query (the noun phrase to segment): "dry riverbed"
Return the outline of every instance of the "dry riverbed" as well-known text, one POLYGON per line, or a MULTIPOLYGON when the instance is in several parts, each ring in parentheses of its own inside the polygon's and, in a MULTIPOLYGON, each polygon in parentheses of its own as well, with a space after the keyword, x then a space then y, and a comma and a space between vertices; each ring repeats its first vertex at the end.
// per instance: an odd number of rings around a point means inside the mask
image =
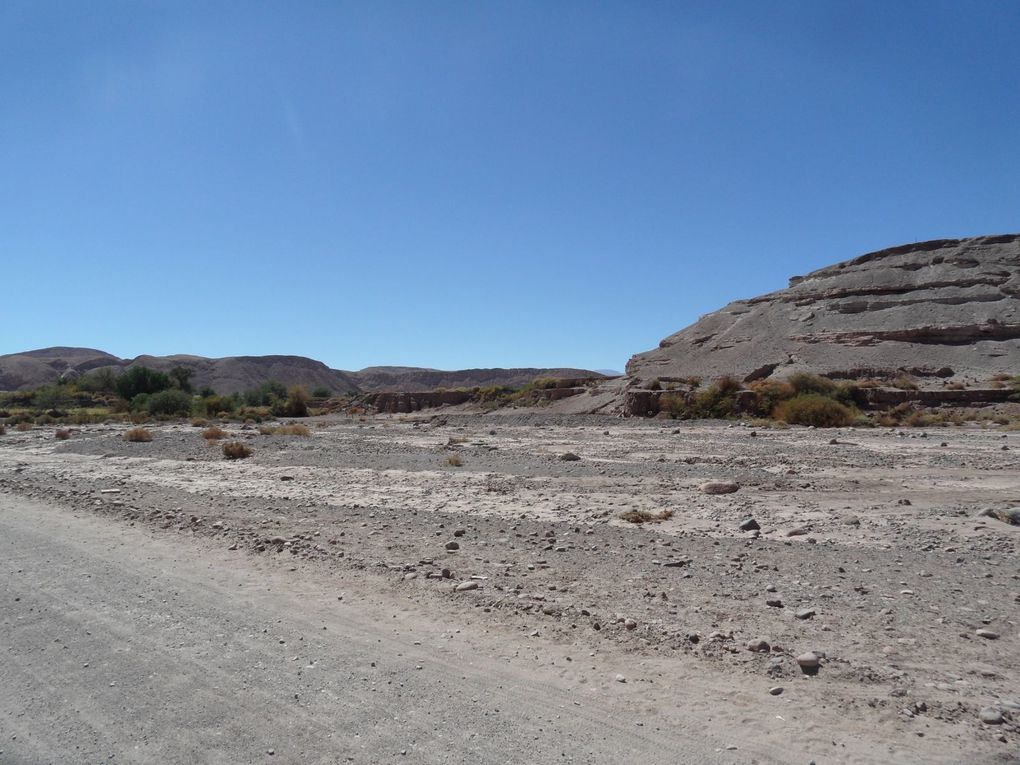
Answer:
MULTIPOLYGON (((578 700, 622 693, 654 729, 693 724, 719 746, 711 750, 720 762, 1017 762, 1020 751, 1020 528, 979 512, 1020 507, 1020 433, 991 428, 809 430, 526 414, 452 415, 310 421, 312 437, 267 436, 235 424, 223 426, 254 451, 247 460, 229 461, 187 424, 154 425, 151 443, 127 443, 121 425, 83 427, 61 442, 50 427, 0 436, 0 493, 110 520, 206 555, 230 554, 231 564, 335 582, 337 597, 398 604, 425 619, 455 619, 465 631, 515 646, 517 659, 558 679, 578 700), (707 481, 734 482, 737 491, 710 495, 701 489, 707 481), (666 519, 637 526, 619 518, 628 511, 666 519)), ((609 749, 578 754, 576 761, 612 761, 609 749)))

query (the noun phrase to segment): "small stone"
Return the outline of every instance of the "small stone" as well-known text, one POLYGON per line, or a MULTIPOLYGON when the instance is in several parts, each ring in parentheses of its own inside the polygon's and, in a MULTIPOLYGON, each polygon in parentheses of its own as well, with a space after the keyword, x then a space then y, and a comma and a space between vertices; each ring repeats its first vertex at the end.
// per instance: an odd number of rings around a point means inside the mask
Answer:
POLYGON ((760 526, 756 520, 752 516, 742 521, 739 525, 739 529, 742 531, 748 531, 759 530, 760 526))
POLYGON ((460 547, 459 543, 451 540, 445 544, 445 549, 449 551, 457 551, 460 547))
POLYGON ((459 584, 455 586, 455 592, 462 592, 471 590, 475 590, 479 588, 479 582, 471 580, 473 581, 466 581, 459 584))
POLYGON ((803 620, 809 619, 816 615, 815 609, 811 608, 805 608, 799 610, 795 612, 794 616, 798 619, 803 620))
POLYGON ((820 665, 820 658, 814 651, 809 651, 798 656, 796 660, 801 669, 807 674, 812 674, 816 672, 820 665))
POLYGON ((771 648, 768 642, 762 639, 758 639, 747 642, 746 645, 747 650, 753 652, 768 653, 771 648))
POLYGON ((560 455, 559 459, 562 461, 578 461, 582 458, 575 453, 571 452, 567 452, 560 455))
POLYGON ((774 686, 769 689, 768 693, 771 695, 776 696, 780 695, 784 692, 784 688, 781 686, 774 686))
POLYGON ((999 634, 994 631, 982 628, 975 631, 975 635, 982 638, 990 640, 995 640, 999 638, 999 634))
POLYGON ((985 707, 980 710, 979 717, 982 723, 990 725, 1001 725, 1004 721, 1004 717, 1002 711, 994 707, 985 707))
POLYGON ((776 585, 770 583, 764 588, 768 592, 773 593, 777 592, 777 588, 776 585))
POLYGON ((721 481, 709 481, 704 483, 699 486, 699 490, 705 494, 714 495, 727 494, 737 492, 740 487, 736 482, 730 481, 721 481))
POLYGON ((788 537, 806 535, 809 533, 807 528, 801 527, 797 527, 787 531, 785 534, 788 537))
POLYGON ((624 675, 620 674, 616 674, 615 677, 615 681, 619 683, 626 683, 627 681, 626 677, 624 675))
POLYGON ((455 537, 461 537, 465 535, 466 534, 466 530, 462 528, 459 529, 456 529, 453 533, 454 538, 455 537))
POLYGON ((782 600, 777 598, 772 599, 766 599, 766 605, 770 607, 780 608, 784 607, 782 600))
POLYGON ((629 630, 634 630, 638 626, 636 621, 631 618, 627 618, 624 623, 625 628, 629 630))

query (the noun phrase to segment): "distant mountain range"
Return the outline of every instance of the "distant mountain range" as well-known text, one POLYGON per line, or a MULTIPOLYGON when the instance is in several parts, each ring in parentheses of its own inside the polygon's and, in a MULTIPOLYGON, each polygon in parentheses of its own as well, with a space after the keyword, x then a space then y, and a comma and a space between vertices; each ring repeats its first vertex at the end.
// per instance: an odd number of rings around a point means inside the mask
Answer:
POLYGON ((166 372, 175 367, 183 367, 193 370, 192 384, 197 388, 208 386, 223 394, 248 390, 272 379, 288 386, 301 384, 310 390, 325 388, 335 393, 402 391, 424 391, 437 389, 498 385, 520 387, 540 377, 573 378, 596 378, 604 376, 596 372, 582 369, 500 368, 447 371, 412 367, 371 367, 355 372, 332 369, 319 361, 305 357, 280 355, 213 358, 189 355, 154 356, 144 355, 127 360, 96 349, 69 347, 53 347, 0 356, 0 390, 30 389, 105 368, 121 372, 136 365, 166 372))

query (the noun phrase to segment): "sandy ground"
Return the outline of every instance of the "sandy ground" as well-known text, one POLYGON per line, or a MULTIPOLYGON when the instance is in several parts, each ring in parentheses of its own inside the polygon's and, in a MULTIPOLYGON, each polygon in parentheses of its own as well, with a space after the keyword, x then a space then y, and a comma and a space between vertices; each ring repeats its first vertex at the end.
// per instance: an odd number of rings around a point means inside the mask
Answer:
POLYGON ((1020 506, 1020 433, 974 427, 922 431, 767 429, 722 425, 515 414, 337 420, 313 423, 313 437, 278 437, 226 426, 255 451, 251 459, 231 463, 187 425, 157 425, 152 443, 126 443, 119 425, 87 427, 61 443, 48 428, 0 436, 0 528, 5 565, 0 715, 2 762, 195 761, 250 762, 416 761, 427 762, 1020 762, 1020 589, 1019 528, 977 514, 983 509, 1020 506), (275 649, 313 635, 326 671, 298 675, 311 653, 275 649), (365 646, 374 641, 387 673, 366 696, 365 646), (674 513, 662 523, 637 526, 618 519, 625 510, 674 513), (733 494, 705 495, 697 487, 715 478, 739 483, 733 494), (821 658, 817 675, 804 675, 795 658, 811 650, 821 658), (107 666, 107 674, 82 672, 79 662, 107 666), (760 533, 740 531, 741 521, 754 517, 760 533), (981 712, 1001 714, 1001 724, 982 723, 981 712))

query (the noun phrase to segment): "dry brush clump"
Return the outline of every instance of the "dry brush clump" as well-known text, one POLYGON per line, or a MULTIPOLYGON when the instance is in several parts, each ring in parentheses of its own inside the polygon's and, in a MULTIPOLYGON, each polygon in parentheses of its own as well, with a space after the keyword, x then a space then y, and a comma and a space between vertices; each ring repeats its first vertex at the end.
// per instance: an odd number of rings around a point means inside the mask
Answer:
POLYGON ((59 440, 68 440, 71 436, 71 431, 68 429, 57 429, 54 434, 55 438, 59 440))
POLYGON ((124 433, 123 438, 129 442, 150 442, 154 439, 152 433, 147 429, 140 427, 136 427, 130 429, 124 433))
POLYGON ((646 510, 639 510, 633 509, 621 513, 619 519, 635 524, 652 523, 658 523, 667 520, 673 516, 674 511, 668 509, 657 512, 646 510))
POLYGON ((459 467, 463 465, 463 461, 459 455, 453 455, 448 457, 446 461, 446 465, 453 467, 459 467))
POLYGON ((777 405, 774 414, 776 418, 789 424, 793 424, 826 428, 831 427, 845 427, 854 423, 855 414, 852 409, 831 398, 818 393, 804 393, 784 401, 777 405))
POLYGON ((263 426, 259 428, 259 434, 269 436, 274 435, 287 436, 310 437, 311 433, 310 429, 305 425, 301 424, 290 424, 288 425, 278 426, 274 427, 270 426, 263 426))
POLYGON ((210 426, 203 430, 201 434, 207 441, 213 441, 222 439, 228 436, 228 432, 217 426, 210 426))
POLYGON ((19 422, 15 427, 16 432, 27 432, 33 429, 33 423, 29 422, 19 422))
POLYGON ((6 429, 4 425, 0 424, 0 436, 6 435, 6 429))
POLYGON ((224 443, 222 448, 225 459, 231 460, 244 459, 251 456, 252 450, 244 444, 236 441, 224 443))

